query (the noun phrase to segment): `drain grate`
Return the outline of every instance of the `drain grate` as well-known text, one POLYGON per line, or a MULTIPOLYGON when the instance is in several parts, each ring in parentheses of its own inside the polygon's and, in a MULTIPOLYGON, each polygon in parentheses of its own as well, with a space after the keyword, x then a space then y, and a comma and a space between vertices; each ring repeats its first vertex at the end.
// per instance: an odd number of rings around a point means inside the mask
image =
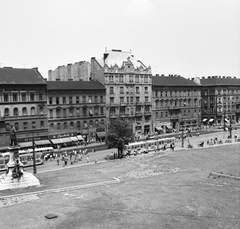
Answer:
POLYGON ((49 215, 45 215, 45 218, 49 219, 58 218, 58 215, 54 214, 47 214, 49 215))

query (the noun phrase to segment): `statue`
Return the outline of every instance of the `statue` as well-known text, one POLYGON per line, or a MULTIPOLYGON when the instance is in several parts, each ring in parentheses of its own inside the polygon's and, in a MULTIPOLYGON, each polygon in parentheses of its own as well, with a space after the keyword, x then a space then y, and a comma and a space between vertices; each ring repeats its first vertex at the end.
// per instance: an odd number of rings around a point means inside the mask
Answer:
POLYGON ((10 137, 10 146, 18 146, 18 144, 16 134, 16 130, 14 126, 12 125, 11 124, 10 137))

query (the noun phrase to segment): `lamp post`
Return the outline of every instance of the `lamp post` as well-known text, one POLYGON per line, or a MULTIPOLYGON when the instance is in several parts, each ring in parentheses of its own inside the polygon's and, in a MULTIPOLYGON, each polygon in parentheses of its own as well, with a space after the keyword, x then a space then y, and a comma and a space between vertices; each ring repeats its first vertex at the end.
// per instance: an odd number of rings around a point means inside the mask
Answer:
POLYGON ((223 122, 224 120, 224 127, 223 127, 225 132, 226 128, 225 120, 226 116, 226 111, 224 109, 224 115, 223 120, 224 118, 223 122))
POLYGON ((184 128, 183 119, 183 114, 182 117, 181 123, 182 129, 182 137, 181 135, 182 141, 182 148, 184 148, 184 131, 183 126, 184 128))
POLYGON ((36 164, 35 150, 34 141, 34 134, 32 131, 32 142, 33 156, 33 173, 36 174, 37 173, 36 164))
POLYGON ((232 138, 232 116, 230 112, 230 122, 229 133, 229 137, 232 138))

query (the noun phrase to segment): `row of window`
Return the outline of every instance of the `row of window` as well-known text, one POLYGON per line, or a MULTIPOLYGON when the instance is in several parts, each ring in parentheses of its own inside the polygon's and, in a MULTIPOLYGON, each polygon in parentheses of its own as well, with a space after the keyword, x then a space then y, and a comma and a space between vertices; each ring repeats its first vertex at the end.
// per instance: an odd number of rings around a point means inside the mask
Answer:
POLYGON ((121 74, 105 74, 105 80, 108 80, 110 82, 114 82, 125 83, 125 82, 127 78, 128 75, 129 82, 130 82, 141 83, 139 82, 149 83, 151 76, 152 75, 143 75, 135 74, 137 75, 129 74, 131 75, 121 74), (144 80, 141 80, 142 79, 144 80))
MULTIPOLYGON (((23 107, 21 111, 21 113, 20 113, 18 108, 14 108, 13 110, 8 109, 10 108, 5 108, 4 111, 4 115, 5 117, 12 116, 25 116, 30 114, 31 115, 36 115, 36 109, 35 107, 31 107, 30 109, 30 113, 28 113, 28 109, 25 107, 23 107)), ((39 110, 39 114, 44 114, 44 110, 43 107, 40 107, 39 110)))
POLYGON ((50 126, 50 130, 65 130, 69 128, 72 129, 84 129, 98 127, 102 126, 102 128, 105 124, 104 118, 100 120, 92 120, 86 121, 86 120, 82 122, 81 121, 73 122, 74 121, 68 122, 63 122, 61 123, 59 122, 54 125, 54 123, 51 123, 50 126))
MULTIPOLYGON (((37 121, 34 121, 30 122, 24 122, 20 123, 16 122, 14 124, 16 130, 21 130, 36 129, 36 127, 43 128, 45 127, 45 121, 41 121, 38 123, 35 122, 37 121)), ((11 125, 8 123, 6 123, 5 127, 6 131, 10 131, 11 125)))
MULTIPOLYGON (((156 113, 155 117, 158 118, 167 118, 173 116, 167 111, 163 112, 156 112, 155 115, 156 113)), ((183 110, 183 116, 186 116, 193 115, 193 117, 198 118, 198 114, 196 113, 200 112, 198 110, 194 110, 193 114, 191 111, 193 110, 183 110)))
POLYGON ((181 97, 188 96, 200 96, 200 91, 194 91, 190 90, 192 91, 155 91, 154 94, 156 98, 161 97, 170 97, 168 96, 172 97, 177 96, 175 97, 179 96, 183 96, 181 97))
MULTIPOLYGON (((133 87, 126 88, 126 92, 124 89, 124 87, 119 87, 120 91, 119 90, 120 94, 124 94, 125 92, 128 93, 134 93, 134 91, 133 87)), ((117 88, 111 86, 110 88, 109 86, 109 94, 115 94, 115 90, 113 90, 117 88)), ((135 94, 140 94, 140 87, 135 87, 135 94)), ((149 88, 151 87, 144 87, 144 92, 142 93, 148 94, 149 92, 149 88)), ((118 95, 118 92, 117 93, 118 95)))
POLYGON ((43 99, 43 94, 39 94, 37 95, 34 93, 28 93, 30 94, 24 93, 20 93, 19 95, 16 91, 16 93, 11 93, 11 95, 8 93, 4 93, 2 99, 1 97, 1 101, 6 102, 25 102, 42 101, 43 99))
MULTIPOLYGON (((56 109, 56 115, 58 118, 62 117, 73 116, 77 116, 81 115, 81 114, 85 116, 87 115, 91 115, 95 114, 96 115, 101 114, 99 115, 104 115, 104 107, 101 107, 87 108, 88 107, 78 108, 71 107, 67 109, 56 109)), ((54 110, 52 109, 49 110, 50 118, 53 118, 54 114, 54 110)))
POLYGON ((49 97, 48 101, 50 105, 53 104, 71 104, 88 103, 96 103, 101 102, 99 103, 104 103, 104 97, 102 96, 81 96, 83 97, 77 96, 70 96, 68 97, 58 97, 52 98, 54 97, 49 97))
POLYGON ((199 105, 199 106, 201 105, 201 101, 194 100, 190 101, 192 100, 188 100, 184 101, 167 101, 169 102, 163 101, 156 101, 155 103, 156 107, 162 107, 175 106, 179 106, 181 107, 185 105, 189 106, 193 104, 195 106, 199 105))
MULTIPOLYGON (((134 97, 126 97, 127 98, 123 97, 120 97, 120 103, 125 103, 125 101, 128 105, 129 103, 133 104, 134 102, 134 97)), ((110 97, 110 103, 113 104, 116 102, 114 97, 110 97)), ((145 96, 144 99, 145 100, 141 102, 150 102, 149 101, 149 97, 147 96, 145 96)), ((141 101, 140 102, 140 97, 135 97, 136 98, 135 102, 138 103, 140 103, 141 101)))

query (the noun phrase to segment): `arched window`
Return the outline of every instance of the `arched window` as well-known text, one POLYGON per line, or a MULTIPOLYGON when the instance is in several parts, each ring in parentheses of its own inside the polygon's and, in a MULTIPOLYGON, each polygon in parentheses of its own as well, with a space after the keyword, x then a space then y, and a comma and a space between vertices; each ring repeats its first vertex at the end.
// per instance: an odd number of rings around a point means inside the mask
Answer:
POLYGON ((73 129, 74 127, 74 122, 70 122, 70 128, 73 129))
POLYGON ((54 130, 54 124, 52 122, 50 125, 50 130, 54 130))
POLYGON ((10 125, 9 123, 6 123, 5 127, 6 131, 9 131, 11 126, 10 125))
POLYGON ((104 126, 104 120, 102 118, 101 123, 101 125, 104 126))
POLYGON ((4 116, 9 116, 9 109, 7 108, 5 108, 4 112, 4 116))
POLYGON ((35 115, 36 114, 35 109, 35 107, 31 107, 31 115, 35 115))
POLYGON ((39 111, 41 115, 42 113, 43 115, 43 107, 40 107, 39 111))
POLYGON ((64 129, 67 129, 67 122, 64 122, 64 129))
POLYGON ((60 130, 61 128, 61 124, 59 123, 57 123, 57 130, 60 130))
POLYGON ((23 117, 25 115, 27 115, 27 109, 28 108, 24 107, 22 109, 22 113, 23 117))
POLYGON ((78 122, 77 120, 77 129, 80 129, 80 125, 81 125, 79 120, 78 122))
POLYGON ((18 116, 19 115, 18 108, 14 108, 13 112, 14 114, 14 116, 18 116))
POLYGON ((18 130, 19 130, 19 123, 17 121, 15 124, 15 129, 18 130))

